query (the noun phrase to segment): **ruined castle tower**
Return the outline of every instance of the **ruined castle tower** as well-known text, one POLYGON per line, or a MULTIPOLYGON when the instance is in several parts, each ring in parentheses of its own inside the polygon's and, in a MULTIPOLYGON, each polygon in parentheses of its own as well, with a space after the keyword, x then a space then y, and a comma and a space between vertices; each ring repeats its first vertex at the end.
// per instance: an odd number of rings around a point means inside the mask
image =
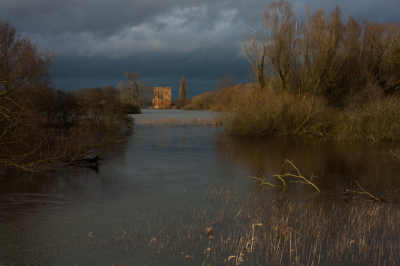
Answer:
POLYGON ((152 104, 153 108, 161 109, 170 107, 171 103, 171 87, 153 87, 153 97, 152 104))

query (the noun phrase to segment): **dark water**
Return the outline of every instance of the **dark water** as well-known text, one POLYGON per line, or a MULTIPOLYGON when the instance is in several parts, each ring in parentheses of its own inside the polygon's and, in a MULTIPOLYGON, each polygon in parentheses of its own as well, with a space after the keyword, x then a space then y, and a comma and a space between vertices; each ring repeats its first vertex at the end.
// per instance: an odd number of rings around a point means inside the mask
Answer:
POLYGON ((400 148, 399 143, 388 142, 380 143, 345 141, 341 142, 310 139, 283 138, 263 139, 229 136, 224 135, 222 127, 213 127, 174 125, 142 125, 141 120, 150 119, 175 118, 180 119, 197 117, 210 118, 215 114, 205 111, 154 110, 147 109, 140 115, 135 115, 137 125, 133 131, 124 133, 125 141, 106 145, 101 154, 106 160, 100 161, 98 168, 70 167, 53 174, 25 174, 9 172, 0 176, 0 265, 134 265, 202 265, 204 258, 195 256, 202 252, 179 246, 177 253, 194 254, 192 259, 178 256, 168 259, 164 256, 150 256, 148 244, 127 245, 117 240, 126 233, 134 231, 149 235, 149 216, 160 217, 174 215, 178 221, 172 231, 187 222, 190 211, 200 205, 202 196, 207 189, 222 186, 234 189, 240 193, 253 193, 257 196, 274 195, 289 197, 308 198, 315 201, 325 198, 343 200, 341 193, 343 187, 356 189, 355 180, 371 193, 382 196, 390 189, 400 187, 400 162, 388 152, 400 148), (286 189, 261 187, 247 176, 258 176, 262 173, 267 177, 288 171, 282 167, 286 159, 292 160, 304 176, 318 175, 314 182, 322 192, 318 193, 310 186, 289 183, 286 189))

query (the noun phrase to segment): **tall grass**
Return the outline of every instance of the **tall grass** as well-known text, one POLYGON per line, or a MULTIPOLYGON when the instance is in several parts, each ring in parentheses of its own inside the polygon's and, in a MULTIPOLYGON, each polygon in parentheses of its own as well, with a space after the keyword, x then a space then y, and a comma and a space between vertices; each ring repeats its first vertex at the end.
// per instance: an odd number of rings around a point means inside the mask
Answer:
POLYGON ((184 106, 190 105, 191 101, 190 99, 178 99, 177 101, 176 99, 176 103, 175 105, 177 109, 180 109, 186 107, 184 106))
POLYGON ((205 126, 220 126, 222 122, 220 119, 216 118, 211 118, 207 119, 203 118, 191 118, 180 120, 179 120, 175 118, 169 118, 167 119, 160 119, 158 120, 154 119, 150 119, 144 120, 143 119, 142 124, 159 124, 178 125, 182 125, 186 126, 187 125, 196 126, 200 125, 205 126))
POLYGON ((218 109, 225 128, 230 134, 257 136, 296 135, 314 136, 333 139, 367 139, 375 141, 380 140, 395 140, 400 139, 400 98, 396 95, 385 95, 381 93, 372 93, 368 91, 348 97, 346 106, 341 108, 329 106, 323 97, 313 97, 309 94, 299 95, 288 92, 281 92, 270 87, 263 90, 258 89, 254 84, 248 84, 227 88, 216 96, 218 109))
MULTIPOLYGON (((397 265, 400 261, 400 230, 399 226, 400 212, 397 204, 385 204, 375 201, 368 201, 361 198, 350 198, 347 202, 337 198, 312 200, 305 199, 270 197, 258 198, 250 193, 239 194, 236 190, 222 187, 218 188, 210 188, 203 194, 200 207, 190 207, 166 213, 154 211, 147 217, 137 217, 134 223, 135 227, 112 238, 111 242, 127 251, 136 248, 145 248, 150 256, 159 256, 166 260, 189 259, 197 261, 199 266, 206 261, 214 261, 216 265, 221 259, 229 265, 259 265, 265 263, 271 263, 275 265, 337 265, 341 263, 351 263, 369 265, 397 265), (141 220, 145 227, 140 226, 141 220)), ((105 246, 110 241, 90 237, 89 242, 98 247, 102 242, 105 246)))
POLYGON ((360 139, 381 140, 394 140, 400 138, 400 98, 394 95, 389 96, 375 95, 375 97, 370 97, 363 101, 356 98, 354 100, 355 102, 345 109, 340 112, 337 117, 335 130, 333 133, 337 138, 346 139, 360 139))
POLYGON ((180 109, 189 110, 210 110, 212 106, 214 103, 215 93, 213 92, 203 92, 205 93, 193 97, 190 104, 185 106, 182 108, 180 109))
POLYGON ((262 136, 283 135, 298 133, 302 133, 319 134, 321 130, 326 124, 323 115, 328 115, 329 111, 322 99, 317 98, 312 106, 313 99, 308 96, 298 96, 288 93, 283 93, 277 92, 271 89, 261 90, 252 85, 247 85, 240 89, 232 88, 230 92, 225 94, 228 99, 220 99, 222 107, 221 116, 227 131, 234 134, 262 136))

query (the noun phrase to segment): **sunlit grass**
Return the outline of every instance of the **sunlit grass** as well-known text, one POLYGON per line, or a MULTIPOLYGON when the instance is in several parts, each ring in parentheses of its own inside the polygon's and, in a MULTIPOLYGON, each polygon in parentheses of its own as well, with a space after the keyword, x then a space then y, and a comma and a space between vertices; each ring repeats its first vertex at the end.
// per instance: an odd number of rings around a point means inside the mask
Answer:
POLYGON ((181 124, 181 125, 202 126, 221 126, 222 122, 220 119, 216 118, 211 118, 207 119, 203 118, 191 118, 180 120, 179 120, 175 118, 169 118, 167 119, 150 119, 144 120, 143 119, 142 124, 159 124, 176 125, 181 124))
MULTIPOLYGON (((131 230, 126 230, 118 236, 113 237, 111 242, 127 251, 134 249, 144 249, 151 256, 160 257, 164 260, 193 260, 194 265, 218 265, 222 263, 229 265, 257 265, 265 263, 292 265, 336 265, 344 262, 349 263, 375 265, 397 265, 400 261, 400 209, 397 204, 384 203, 351 197, 345 202, 339 192, 339 198, 313 200, 307 199, 271 197, 257 198, 254 194, 248 193, 240 194, 235 190, 220 187, 207 189, 203 195, 199 207, 177 208, 166 213, 157 210, 145 216, 138 217, 131 230), (137 226, 141 220, 143 225, 137 226)), ((96 247, 101 248, 108 240, 100 241, 94 237, 88 240, 96 247)))

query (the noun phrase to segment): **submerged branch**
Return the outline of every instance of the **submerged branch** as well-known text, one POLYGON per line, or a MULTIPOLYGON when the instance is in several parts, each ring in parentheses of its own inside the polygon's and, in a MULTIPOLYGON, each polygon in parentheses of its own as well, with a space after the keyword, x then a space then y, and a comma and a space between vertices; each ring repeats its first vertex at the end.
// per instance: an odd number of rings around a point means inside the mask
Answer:
POLYGON ((286 159, 286 160, 283 166, 287 164, 289 164, 296 170, 297 174, 298 175, 294 174, 286 173, 280 176, 282 177, 286 177, 286 176, 299 178, 303 180, 304 180, 304 182, 300 181, 290 181, 292 182, 296 182, 298 183, 311 185, 319 192, 320 192, 319 188, 313 183, 309 180, 302 176, 297 167, 290 161, 286 159))
MULTIPOLYGON (((296 170, 297 174, 285 173, 281 175, 276 174, 272 176, 278 178, 282 181, 283 185, 283 187, 286 187, 285 177, 290 177, 299 178, 305 181, 289 181, 292 182, 297 183, 310 185, 314 187, 318 192, 320 192, 319 188, 313 183, 309 180, 303 176, 301 174, 297 167, 290 161, 286 159, 285 163, 282 167, 286 165, 287 164, 289 164, 296 170)), ((256 181, 258 181, 260 185, 268 185, 273 187, 277 186, 267 181, 263 174, 262 173, 260 177, 250 177, 256 179, 256 181)), ((312 181, 312 176, 311 179, 312 181)))
POLYGON ((349 192, 357 193, 362 194, 366 194, 372 198, 373 199, 382 203, 388 202, 392 202, 390 201, 383 201, 383 199, 380 199, 374 196, 368 192, 364 190, 356 180, 355 181, 355 182, 362 191, 363 192, 357 191, 350 191, 349 189, 349 192))

